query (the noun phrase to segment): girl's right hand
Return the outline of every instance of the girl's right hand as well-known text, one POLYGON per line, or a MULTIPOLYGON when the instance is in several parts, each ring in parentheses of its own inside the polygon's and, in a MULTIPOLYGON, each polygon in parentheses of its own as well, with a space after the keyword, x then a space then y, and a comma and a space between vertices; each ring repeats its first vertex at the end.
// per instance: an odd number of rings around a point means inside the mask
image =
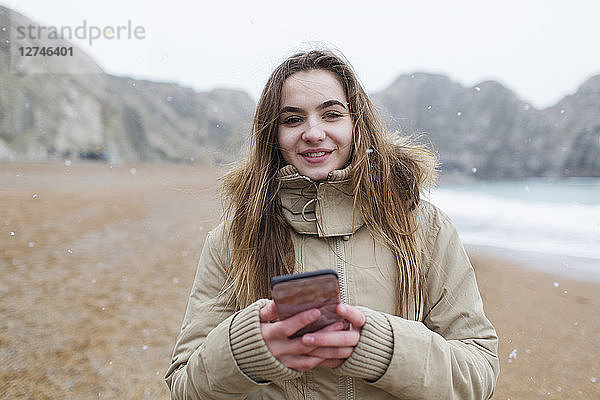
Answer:
MULTIPOLYGON (((289 339, 288 337, 307 325, 317 320, 321 314, 318 309, 313 309, 302 312, 295 315, 282 321, 271 322, 277 318, 277 315, 274 302, 270 301, 267 305, 260 309, 259 313, 261 333, 264 340, 269 350, 275 358, 287 367, 295 370, 302 371, 310 370, 325 360, 321 357, 311 356, 307 354, 316 349, 316 346, 309 346, 302 343, 302 338, 289 339)), ((331 330, 336 327, 330 327, 331 330)))

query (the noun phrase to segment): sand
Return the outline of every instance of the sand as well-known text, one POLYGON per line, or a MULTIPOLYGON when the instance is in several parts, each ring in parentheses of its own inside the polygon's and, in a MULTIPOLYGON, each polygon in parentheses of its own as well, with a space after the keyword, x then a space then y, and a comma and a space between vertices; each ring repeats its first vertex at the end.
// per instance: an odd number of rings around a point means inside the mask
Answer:
MULTIPOLYGON (((141 164, 111 167, 107 164, 75 161, 69 165, 60 161, 49 163, 0 163, 0 399, 168 399, 169 395, 163 378, 179 328, 205 235, 217 222, 222 207, 216 191, 220 170, 206 166, 141 164)), ((476 270, 487 314, 497 328, 500 338, 501 374, 494 399, 600 399, 600 339, 600 287, 598 283, 571 280, 529 269, 478 250, 469 252, 476 270)))

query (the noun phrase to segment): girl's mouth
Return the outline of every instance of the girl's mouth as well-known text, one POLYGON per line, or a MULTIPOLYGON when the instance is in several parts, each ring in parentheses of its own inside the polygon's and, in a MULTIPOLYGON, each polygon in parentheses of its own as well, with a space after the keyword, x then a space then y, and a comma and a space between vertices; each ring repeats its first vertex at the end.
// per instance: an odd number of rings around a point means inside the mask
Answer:
POLYGON ((302 155, 306 157, 312 158, 316 158, 324 156, 326 154, 331 153, 329 152, 321 151, 319 152, 311 152, 303 153, 302 155))
POLYGON ((329 151, 316 151, 300 153, 300 154, 306 162, 313 163, 319 163, 324 161, 328 159, 331 154, 332 154, 333 150, 329 151))

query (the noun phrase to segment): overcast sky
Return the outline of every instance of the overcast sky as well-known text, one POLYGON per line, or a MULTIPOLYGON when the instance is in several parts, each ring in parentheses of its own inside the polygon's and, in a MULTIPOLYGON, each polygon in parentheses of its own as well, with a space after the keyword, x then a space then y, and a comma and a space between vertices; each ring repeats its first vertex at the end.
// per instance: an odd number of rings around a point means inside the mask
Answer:
POLYGON ((0 0, 5 5, 46 26, 80 26, 84 23, 100 27, 133 25, 144 27, 144 39, 96 40, 91 46, 85 40, 78 43, 109 73, 162 81, 172 81, 203 91, 218 87, 244 89, 256 99, 271 69, 295 50, 307 47, 311 42, 320 41, 343 52, 353 65, 367 90, 373 92, 383 89, 401 74, 419 71, 442 73, 466 86, 472 86, 488 78, 497 80, 537 107, 552 105, 565 95, 573 93, 588 77, 600 73, 600 0, 552 0, 452 1, 444 0, 414 1, 327 1, 299 0, 295 2, 271 1, 95 0, 0 0))

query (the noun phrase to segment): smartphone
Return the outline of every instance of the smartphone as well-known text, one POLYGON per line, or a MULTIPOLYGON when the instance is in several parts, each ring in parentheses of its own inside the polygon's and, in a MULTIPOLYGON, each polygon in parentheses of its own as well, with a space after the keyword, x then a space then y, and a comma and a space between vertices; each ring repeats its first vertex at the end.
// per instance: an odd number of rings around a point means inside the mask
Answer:
POLYGON ((299 337, 306 333, 313 332, 338 321, 344 321, 344 319, 336 313, 336 308, 340 301, 338 278, 336 271, 329 269, 272 277, 271 282, 271 292, 279 319, 283 320, 308 309, 317 308, 322 312, 320 318, 293 334, 290 338, 299 337))

